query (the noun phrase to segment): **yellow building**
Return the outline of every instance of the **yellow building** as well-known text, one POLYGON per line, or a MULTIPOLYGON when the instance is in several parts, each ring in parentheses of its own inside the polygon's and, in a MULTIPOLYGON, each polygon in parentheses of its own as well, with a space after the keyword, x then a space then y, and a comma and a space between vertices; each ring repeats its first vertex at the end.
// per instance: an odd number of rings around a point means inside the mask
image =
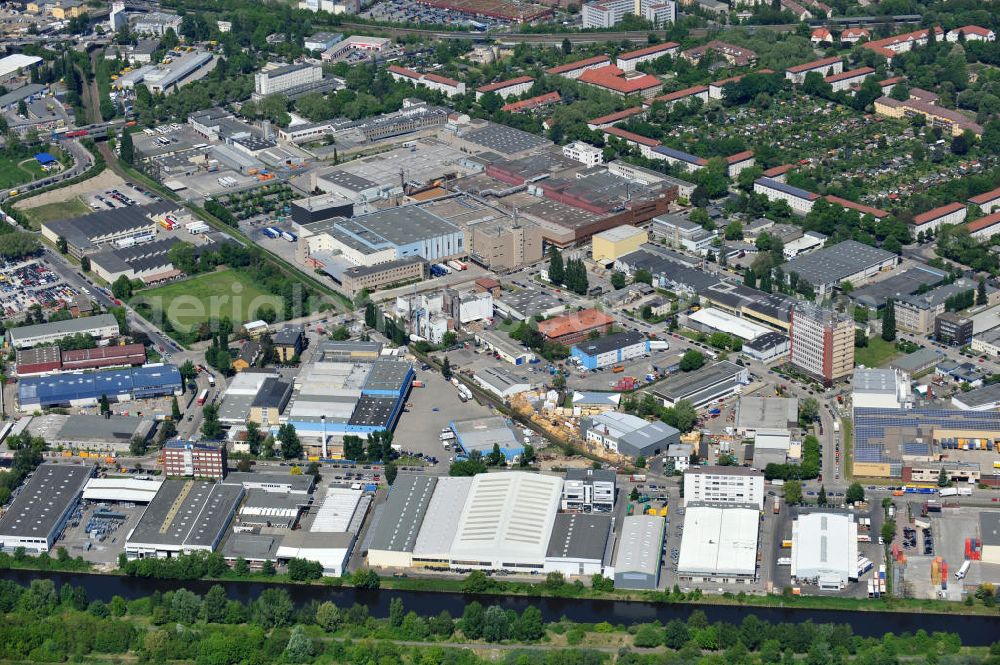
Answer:
POLYGON ((57 0, 56 4, 51 5, 51 13, 52 17, 61 20, 65 20, 78 17, 85 12, 85 8, 80 0, 57 0))
POLYGON ((967 130, 978 136, 982 136, 983 127, 961 112, 937 106, 932 100, 927 98, 923 99, 912 98, 906 101, 901 101, 888 97, 883 97, 876 100, 874 104, 876 113, 883 116, 900 119, 920 115, 924 116, 928 125, 940 127, 953 136, 958 136, 967 130))
POLYGON ((46 4, 39 2, 28 2, 26 5, 26 12, 32 14, 41 14, 44 10, 46 4))
POLYGON ((643 244, 649 241, 647 231, 630 225, 622 225, 594 235, 592 239, 592 255, 595 262, 607 263, 615 261, 620 257, 635 251, 643 244))

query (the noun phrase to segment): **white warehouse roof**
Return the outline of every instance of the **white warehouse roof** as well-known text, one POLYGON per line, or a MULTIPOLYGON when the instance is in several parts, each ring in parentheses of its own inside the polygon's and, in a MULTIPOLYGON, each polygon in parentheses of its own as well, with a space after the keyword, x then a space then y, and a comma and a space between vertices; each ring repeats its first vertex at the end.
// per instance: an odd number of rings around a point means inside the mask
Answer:
POLYGON ((451 558, 454 565, 461 565, 466 562, 483 567, 507 568, 509 564, 543 565, 552 528, 561 499, 562 478, 523 472, 503 472, 476 475, 459 521, 457 531, 451 549, 451 558))
POLYGON ((36 56, 32 56, 19 53, 0 58, 0 77, 4 77, 14 73, 22 69, 36 65, 42 62, 43 58, 36 56))
POLYGON ((362 495, 362 491, 343 488, 329 487, 317 513, 310 532, 340 533, 347 532, 362 495))
POLYGON ((690 506, 686 509, 685 526, 677 568, 678 575, 714 576, 751 576, 755 575, 759 520, 759 511, 751 508, 696 506, 690 506))
POLYGON ((851 515, 831 513, 812 513, 800 516, 793 524, 793 539, 791 575, 793 579, 809 579, 813 578, 838 580, 842 583, 847 583, 849 576, 857 572, 857 525, 851 515))
POLYGON ((752 340, 771 331, 767 328, 743 318, 732 315, 718 309, 709 307, 700 310, 688 316, 690 320, 712 329, 734 335, 746 341, 752 340))
POLYGON ((84 487, 82 498, 88 501, 99 501, 149 503, 153 498, 162 485, 163 480, 147 480, 124 477, 113 477, 109 478, 91 478, 84 487))
POLYGON ((438 478, 426 512, 432 518, 423 520, 413 548, 413 556, 421 558, 447 559, 457 530, 460 517, 472 486, 473 477, 452 477, 445 476, 438 478))

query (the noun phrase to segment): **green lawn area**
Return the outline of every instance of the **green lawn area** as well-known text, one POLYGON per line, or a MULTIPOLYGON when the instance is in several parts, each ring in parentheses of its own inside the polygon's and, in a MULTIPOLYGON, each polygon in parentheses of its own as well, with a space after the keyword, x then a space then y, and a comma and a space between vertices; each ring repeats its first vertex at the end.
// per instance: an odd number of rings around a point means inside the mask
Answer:
POLYGON ((19 166, 20 162, 24 161, 24 157, 16 158, 11 158, 6 156, 0 155, 0 189, 5 189, 12 188, 22 183, 29 182, 40 177, 45 173, 34 159, 30 162, 25 162, 23 166, 19 166))
POLYGON ((863 365, 869 368, 875 368, 880 367, 900 354, 896 348, 894 342, 888 342, 883 339, 877 335, 870 338, 868 346, 863 348, 855 348, 855 365, 863 365))
POLYGON ((30 208, 23 209, 21 212, 27 217, 33 228, 38 228, 41 223, 55 220, 72 218, 93 212, 91 208, 79 199, 75 197, 66 201, 52 203, 30 208))
POLYGON ((163 312, 177 331, 186 333, 202 323, 212 319, 230 318, 235 326, 259 318, 258 311, 260 307, 271 307, 279 314, 284 310, 281 298, 264 291, 248 276, 236 270, 225 270, 205 274, 136 293, 129 303, 139 307, 139 311, 156 319, 155 312, 163 312))

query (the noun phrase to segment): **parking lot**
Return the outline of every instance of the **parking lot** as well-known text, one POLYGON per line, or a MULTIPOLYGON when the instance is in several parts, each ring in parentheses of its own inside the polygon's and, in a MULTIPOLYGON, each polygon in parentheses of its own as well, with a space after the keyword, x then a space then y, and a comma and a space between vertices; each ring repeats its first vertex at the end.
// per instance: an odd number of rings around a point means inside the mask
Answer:
POLYGON ((428 465, 428 472, 446 475, 449 465, 449 459, 454 453, 445 450, 440 439, 440 433, 451 421, 492 415, 493 411, 490 407, 481 405, 474 399, 464 403, 459 399, 457 390, 435 370, 422 370, 417 362, 417 379, 426 385, 422 388, 413 388, 409 397, 406 408, 395 431, 394 442, 400 445, 405 452, 418 453, 437 459, 437 464, 428 465))
POLYGON ((128 183, 120 187, 96 191, 86 198, 86 202, 96 211, 107 209, 113 209, 134 206, 141 206, 160 201, 160 197, 147 191, 132 183, 128 183))
POLYGON ((127 534, 136 526, 144 510, 145 506, 129 503, 95 503, 83 502, 70 519, 64 532, 56 543, 56 547, 65 547, 71 557, 82 556, 85 560, 100 564, 111 564, 117 560, 118 553, 122 551, 127 534))
POLYGON ((31 306, 37 305, 45 309, 59 309, 80 293, 71 287, 55 272, 50 268, 45 260, 30 259, 25 261, 7 262, 0 264, 0 306, 3 310, 5 318, 16 318, 23 317, 31 306))

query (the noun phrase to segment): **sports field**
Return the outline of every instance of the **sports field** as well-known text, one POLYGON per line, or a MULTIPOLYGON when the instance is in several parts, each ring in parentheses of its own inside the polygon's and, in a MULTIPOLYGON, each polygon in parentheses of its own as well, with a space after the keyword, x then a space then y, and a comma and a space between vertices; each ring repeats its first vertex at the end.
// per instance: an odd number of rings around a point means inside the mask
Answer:
POLYGON ((228 317, 235 326, 260 318, 259 309, 269 307, 279 314, 284 310, 281 298, 264 291, 248 276, 236 270, 225 270, 205 274, 136 293, 129 303, 144 315, 156 321, 161 315, 168 319, 176 331, 188 333, 200 324, 213 319, 218 320, 228 317))

